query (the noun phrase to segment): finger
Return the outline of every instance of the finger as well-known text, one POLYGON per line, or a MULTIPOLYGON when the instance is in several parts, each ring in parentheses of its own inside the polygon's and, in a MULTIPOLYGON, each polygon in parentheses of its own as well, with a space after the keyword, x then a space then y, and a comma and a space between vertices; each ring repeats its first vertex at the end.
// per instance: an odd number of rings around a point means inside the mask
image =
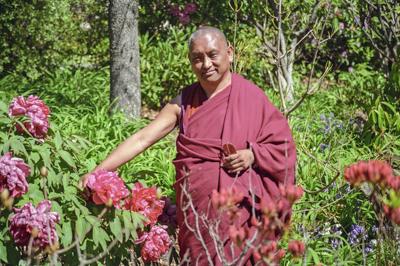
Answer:
POLYGON ((242 171, 243 170, 245 169, 241 166, 238 167, 236 167, 232 169, 228 170, 228 173, 238 173, 242 171))
POLYGON ((225 157, 224 158, 224 162, 230 162, 234 160, 240 156, 237 154, 233 154, 225 157))

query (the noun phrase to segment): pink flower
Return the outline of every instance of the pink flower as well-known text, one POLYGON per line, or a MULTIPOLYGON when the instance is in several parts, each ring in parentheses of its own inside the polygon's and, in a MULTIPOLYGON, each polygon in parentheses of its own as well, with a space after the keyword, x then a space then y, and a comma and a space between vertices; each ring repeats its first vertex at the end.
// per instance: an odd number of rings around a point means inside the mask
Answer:
POLYGON ((299 257, 303 255, 305 251, 305 244, 301 241, 297 240, 293 240, 289 242, 288 247, 289 252, 295 257, 299 257))
POLYGON ((87 180, 87 186, 92 194, 92 198, 94 203, 98 205, 104 204, 108 205, 111 204, 119 209, 119 204, 120 200, 121 200, 129 195, 129 191, 126 187, 122 179, 114 172, 110 172, 100 169, 90 174, 87 180))
POLYGON ((126 201, 125 208, 133 211, 138 212, 145 216, 148 220, 146 221, 144 225, 154 225, 157 221, 158 218, 163 211, 163 208, 165 203, 163 200, 159 199, 157 195, 157 191, 155 187, 147 188, 143 187, 143 186, 140 182, 136 182, 132 191, 132 198, 126 201))
POLYGON ((44 248, 49 245, 54 244, 59 240, 56 232, 55 225, 60 220, 59 215, 55 212, 50 212, 51 208, 51 202, 47 200, 44 200, 38 204, 37 208, 33 207, 32 203, 27 203, 21 209, 15 208, 14 209, 15 214, 10 218, 10 224, 9 229, 17 246, 28 246, 32 234, 33 239, 33 246, 36 247, 44 248))
POLYGON ((302 188, 300 186, 290 185, 292 184, 286 185, 281 185, 280 183, 279 187, 281 194, 284 197, 292 204, 298 200, 302 197, 304 192, 302 188))
POLYGON ((27 192, 28 188, 28 184, 26 178, 30 173, 30 167, 21 159, 16 157, 12 157, 12 154, 9 152, 0 158, 0 192, 6 189, 10 191, 10 196, 14 198, 19 197, 27 192))
POLYGON ((400 207, 392 207, 384 204, 383 207, 385 215, 396 224, 399 225, 400 225, 400 207))
POLYGON ((380 186, 384 186, 388 185, 391 181, 390 181, 393 177, 393 171, 390 165, 383 161, 372 160, 367 162, 361 161, 349 166, 345 168, 344 178, 352 185, 356 186, 363 182, 369 182, 380 185, 380 186))
MULTIPOLYGON (((31 120, 23 123, 26 129, 35 137, 39 139, 44 139, 47 133, 49 126, 48 117, 50 113, 49 109, 39 97, 31 95, 26 99, 22 96, 14 98, 9 107, 9 116, 12 117, 25 116, 31 120)), ((24 131, 18 123, 16 126, 18 132, 23 133, 24 131)))
POLYGON ((168 227, 164 226, 156 226, 156 225, 151 228, 149 232, 144 232, 139 239, 134 242, 137 244, 143 243, 141 251, 141 256, 145 262, 156 261, 169 250, 169 248, 172 242, 168 234, 165 229, 168 227))

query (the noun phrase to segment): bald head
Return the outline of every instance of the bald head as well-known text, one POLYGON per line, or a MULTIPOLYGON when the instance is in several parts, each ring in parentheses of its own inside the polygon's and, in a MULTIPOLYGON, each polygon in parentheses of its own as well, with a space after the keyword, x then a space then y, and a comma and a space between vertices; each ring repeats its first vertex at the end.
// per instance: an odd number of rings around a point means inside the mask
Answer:
POLYGON ((194 32, 191 35, 189 39, 188 44, 189 49, 190 49, 193 42, 195 40, 199 37, 209 34, 223 41, 223 42, 227 47, 228 45, 228 44, 225 36, 222 31, 221 31, 217 28, 209 26, 202 26, 194 32))

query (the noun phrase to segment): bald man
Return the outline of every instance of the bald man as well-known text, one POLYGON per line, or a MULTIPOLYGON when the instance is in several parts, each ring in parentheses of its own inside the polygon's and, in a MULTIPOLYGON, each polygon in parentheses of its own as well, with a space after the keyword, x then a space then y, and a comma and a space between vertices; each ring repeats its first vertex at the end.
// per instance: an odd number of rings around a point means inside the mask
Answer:
MULTIPOLYGON (((179 230, 178 239, 181 257, 186 256, 188 263, 203 265, 219 265, 223 263, 217 254, 213 239, 207 228, 201 225, 193 232, 196 215, 207 216, 211 219, 216 217, 215 211, 210 208, 211 191, 234 187, 245 196, 243 201, 250 202, 252 195, 260 199, 274 200, 279 197, 279 183, 294 183, 296 152, 290 130, 284 117, 270 102, 263 91, 255 85, 241 76, 230 71, 230 66, 233 60, 233 48, 229 46, 223 33, 218 29, 211 27, 201 27, 189 38, 189 61, 198 81, 184 88, 182 93, 164 107, 155 120, 120 144, 96 169, 116 170, 119 166, 130 160, 170 132, 178 125, 179 133, 177 140, 177 156, 173 162, 176 169, 176 179, 175 186, 178 210, 177 219, 179 230), (234 145, 235 153, 224 156, 223 146, 228 143, 234 145), (189 199, 197 212, 182 209, 189 199)), ((239 218, 236 223, 251 230, 251 212, 256 206, 241 204, 239 218)), ((229 262, 241 253, 240 249, 227 240, 222 248, 225 252, 224 258, 229 262)), ((227 221, 223 220, 220 227, 220 239, 227 239, 227 221)), ((243 264, 252 264, 251 249, 244 256, 243 264)))

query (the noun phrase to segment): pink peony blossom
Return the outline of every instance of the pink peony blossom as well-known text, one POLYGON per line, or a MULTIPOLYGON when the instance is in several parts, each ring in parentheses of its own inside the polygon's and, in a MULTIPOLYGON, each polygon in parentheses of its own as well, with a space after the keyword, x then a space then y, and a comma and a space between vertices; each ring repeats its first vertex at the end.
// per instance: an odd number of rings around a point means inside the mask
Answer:
POLYGON ((42 200, 35 209, 31 202, 26 204, 21 208, 15 208, 13 209, 15 213, 10 219, 10 224, 9 229, 17 246, 28 246, 32 234, 33 240, 33 246, 35 247, 44 248, 49 245, 54 244, 58 242, 58 237, 56 232, 55 225, 60 220, 59 215, 55 212, 50 212, 51 208, 51 202, 47 200, 42 200))
POLYGON ((30 173, 30 167, 21 159, 16 157, 12 157, 12 154, 9 152, 4 155, 5 156, 0 157, 0 192, 6 189, 10 192, 10 196, 14 198, 19 197, 27 192, 28 188, 28 184, 26 178, 30 173))
POLYGON ((172 242, 166 230, 167 226, 156 226, 156 225, 151 228, 149 232, 144 232, 139 239, 134 242, 137 244, 143 243, 141 251, 141 256, 145 262, 156 261, 169 250, 172 242))
POLYGON ((163 200, 159 199, 157 195, 157 191, 155 187, 147 188, 143 187, 143 186, 140 182, 136 182, 132 191, 132 198, 126 201, 125 208, 133 211, 138 212, 145 216, 147 220, 144 225, 154 225, 157 221, 158 218, 163 211, 164 206, 165 202, 163 200))
MULTIPOLYGON (((48 117, 50 113, 49 109, 39 97, 31 95, 26 99, 22 96, 14 98, 9 107, 9 117, 27 116, 30 120, 23 123, 26 129, 35 137, 39 139, 44 139, 47 134, 48 129, 49 125, 48 117)), ((24 131, 18 123, 16 126, 18 132, 23 133, 24 131)))
POLYGON ((87 187, 89 188, 92 195, 93 202, 98 205, 105 204, 107 205, 113 203, 111 204, 119 209, 119 203, 121 200, 129 195, 129 190, 125 186, 123 181, 115 172, 111 172, 101 169, 95 171, 88 176, 87 183, 87 187))

